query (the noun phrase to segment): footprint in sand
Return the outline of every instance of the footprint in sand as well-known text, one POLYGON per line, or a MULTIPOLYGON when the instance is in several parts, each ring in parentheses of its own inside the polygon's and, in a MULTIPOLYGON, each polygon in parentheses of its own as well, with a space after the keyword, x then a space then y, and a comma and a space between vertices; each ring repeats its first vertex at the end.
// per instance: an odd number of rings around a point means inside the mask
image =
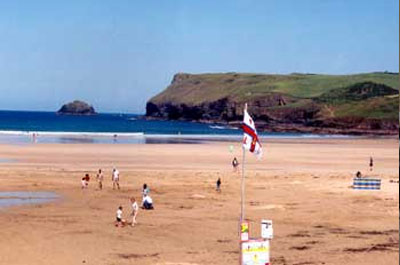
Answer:
POLYGON ((158 263, 155 265, 200 265, 196 263, 192 263, 178 262, 179 263, 172 262, 168 262, 164 263, 158 263))
POLYGON ((264 205, 254 206, 253 209, 264 210, 271 210, 276 209, 281 210, 285 210, 285 207, 282 205, 271 204, 268 204, 264 205))
POLYGON ((207 197, 204 195, 198 194, 194 194, 190 196, 190 198, 195 199, 204 199, 207 197))

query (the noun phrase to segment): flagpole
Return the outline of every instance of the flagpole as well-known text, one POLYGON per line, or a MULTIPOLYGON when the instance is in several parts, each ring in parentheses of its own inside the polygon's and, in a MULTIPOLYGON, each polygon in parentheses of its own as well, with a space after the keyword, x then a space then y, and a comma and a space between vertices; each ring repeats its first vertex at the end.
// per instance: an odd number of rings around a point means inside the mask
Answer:
POLYGON ((245 157, 246 151, 244 147, 242 147, 242 166, 241 183, 241 216, 240 220, 241 224, 244 220, 245 216, 245 157))
MULTIPOLYGON (((242 162, 241 187, 241 215, 240 220, 241 224, 244 220, 245 218, 245 158, 246 150, 244 146, 242 144, 242 162)), ((245 103, 244 110, 245 111, 247 111, 247 103, 245 103)))

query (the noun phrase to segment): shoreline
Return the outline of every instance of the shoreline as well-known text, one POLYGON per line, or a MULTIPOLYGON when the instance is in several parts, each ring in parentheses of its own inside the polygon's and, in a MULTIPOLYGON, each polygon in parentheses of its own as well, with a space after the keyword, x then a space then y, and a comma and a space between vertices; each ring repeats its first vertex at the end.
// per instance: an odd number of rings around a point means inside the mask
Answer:
MULTIPOLYGON (((17 144, 41 143, 80 144, 169 144, 197 144, 207 142, 228 142, 241 141, 243 135, 240 131, 236 134, 146 134, 142 132, 131 133, 103 132, 69 132, 37 131, 2 131, 0 133, 0 143, 17 144)), ((291 133, 273 133, 269 134, 260 134, 259 139, 266 141, 273 139, 397 139, 398 137, 394 135, 351 135, 329 134, 313 134, 291 133)))

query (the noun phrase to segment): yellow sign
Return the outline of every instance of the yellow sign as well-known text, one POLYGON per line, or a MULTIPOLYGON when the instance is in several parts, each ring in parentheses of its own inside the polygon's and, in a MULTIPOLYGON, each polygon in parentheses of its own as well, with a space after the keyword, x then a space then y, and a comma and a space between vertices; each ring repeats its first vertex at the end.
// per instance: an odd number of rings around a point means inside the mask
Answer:
POLYGON ((249 231, 249 224, 247 223, 242 223, 241 226, 241 233, 248 233, 249 231))
POLYGON ((240 235, 241 241, 245 241, 249 240, 249 224, 246 222, 242 222, 241 224, 241 228, 240 232, 241 231, 240 235))
POLYGON ((269 240, 259 239, 257 240, 251 240, 246 242, 242 242, 241 245, 241 264, 244 265, 264 265, 269 264, 270 260, 269 251, 270 249, 269 240))

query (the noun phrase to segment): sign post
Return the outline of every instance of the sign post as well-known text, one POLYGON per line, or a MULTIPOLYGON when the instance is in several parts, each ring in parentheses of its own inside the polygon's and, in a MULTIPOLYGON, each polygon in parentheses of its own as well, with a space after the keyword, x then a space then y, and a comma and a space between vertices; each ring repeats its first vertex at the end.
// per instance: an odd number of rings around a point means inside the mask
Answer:
POLYGON ((244 265, 270 265, 270 257, 269 252, 270 248, 270 244, 269 240, 259 239, 252 239, 241 243, 241 264, 244 265))

